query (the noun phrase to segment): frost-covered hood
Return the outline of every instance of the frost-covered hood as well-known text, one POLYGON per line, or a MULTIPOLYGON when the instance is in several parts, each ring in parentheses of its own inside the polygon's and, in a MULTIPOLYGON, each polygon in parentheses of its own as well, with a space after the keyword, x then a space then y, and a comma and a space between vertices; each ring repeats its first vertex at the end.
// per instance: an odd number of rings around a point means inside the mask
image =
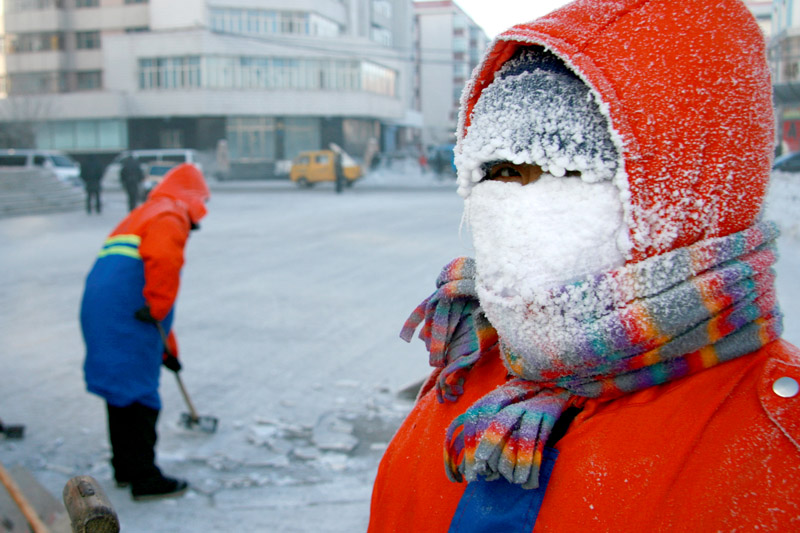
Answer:
POLYGON ((750 226, 759 214, 768 183, 773 145, 773 118, 770 77, 766 61, 764 39, 752 15, 740 0, 693 0, 688 2, 667 0, 578 0, 540 19, 511 28, 495 40, 463 93, 456 152, 462 151, 464 138, 472 119, 472 111, 483 90, 494 80, 496 72, 523 47, 541 47, 555 54, 589 86, 609 120, 612 136, 622 156, 614 182, 619 188, 632 248, 627 261, 634 262, 708 238, 728 235, 750 226))
POLYGON ((210 198, 210 192, 201 172, 195 165, 185 163, 175 167, 168 172, 163 179, 151 192, 149 198, 155 198, 161 196, 166 196, 178 201, 186 206, 191 222, 196 224, 204 217, 207 211, 205 205, 206 201, 210 198))

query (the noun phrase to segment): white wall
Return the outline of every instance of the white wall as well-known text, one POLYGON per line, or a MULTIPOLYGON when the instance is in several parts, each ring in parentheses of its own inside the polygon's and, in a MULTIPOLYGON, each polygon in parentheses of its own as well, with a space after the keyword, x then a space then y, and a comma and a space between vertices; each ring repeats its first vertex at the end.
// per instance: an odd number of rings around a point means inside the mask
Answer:
POLYGON ((442 143, 455 130, 456 122, 449 117, 453 109, 453 79, 454 75, 452 61, 452 11, 448 9, 435 10, 426 8, 420 18, 421 63, 420 68, 421 110, 425 122, 424 143, 442 143))
POLYGON ((150 26, 152 30, 162 30, 167 29, 201 27, 208 24, 207 16, 206 0, 150 0, 149 4, 150 18, 150 26))

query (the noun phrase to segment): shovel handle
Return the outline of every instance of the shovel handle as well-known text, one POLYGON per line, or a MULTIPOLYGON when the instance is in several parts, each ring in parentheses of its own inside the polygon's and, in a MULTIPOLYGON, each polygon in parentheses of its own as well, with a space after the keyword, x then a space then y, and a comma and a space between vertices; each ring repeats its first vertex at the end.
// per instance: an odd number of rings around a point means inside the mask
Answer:
POLYGON ((183 383, 179 373, 175 372, 175 376, 180 390, 190 412, 190 415, 193 421, 199 420, 199 417, 192 403, 183 383))
POLYGON ((164 347, 164 351, 167 355, 171 357, 175 357, 175 354, 172 353, 169 348, 167 335, 160 321, 154 321, 155 324, 161 336, 164 347))
MULTIPOLYGON (((180 376, 179 372, 174 372, 180 391, 188 407, 192 421, 196 422, 199 418, 180 376)), ((164 346, 164 350, 168 356, 174 357, 174 355, 170 352, 167 341, 167 335, 160 321, 156 321, 155 324, 161 336, 164 346)))

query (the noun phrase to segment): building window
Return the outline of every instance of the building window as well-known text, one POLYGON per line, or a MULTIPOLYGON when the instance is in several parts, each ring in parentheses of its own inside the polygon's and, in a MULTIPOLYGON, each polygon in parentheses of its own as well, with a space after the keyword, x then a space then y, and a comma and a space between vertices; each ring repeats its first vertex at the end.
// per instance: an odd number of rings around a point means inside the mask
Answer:
POLYGON ((201 87, 200 68, 200 56, 187 56, 185 57, 159 58, 145 58, 139 60, 139 85, 141 89, 149 90, 154 89, 180 89, 197 88, 201 87))
POLYGON ((311 90, 364 91, 391 97, 396 97, 396 71, 373 63, 350 60, 326 59, 309 59, 239 56, 190 56, 192 57, 145 58, 139 59, 139 86, 141 90, 199 88, 231 90, 273 89, 278 90, 311 90))
POLYGON ((140 27, 133 27, 125 28, 125 33, 137 33, 146 32, 150 31, 148 26, 142 26, 140 27))
POLYGON ((45 122, 38 125, 36 131, 36 146, 42 149, 73 150, 79 149, 92 150, 119 150, 127 148, 128 142, 126 121, 122 119, 104 119, 102 120, 85 120, 45 122))
POLYGON ((275 156, 275 150, 277 123, 274 117, 231 117, 227 119, 226 134, 231 159, 256 161, 273 160, 275 156))
POLYGON ((213 31, 228 33, 252 35, 264 35, 287 34, 332 37, 339 35, 340 27, 336 22, 314 13, 295 11, 284 11, 253 9, 223 8, 210 8, 210 26, 213 31))
POLYGON ((382 16, 386 18, 392 18, 392 3, 388 0, 373 0, 372 5, 373 13, 382 16))
POLYGON ((100 31, 87 31, 85 32, 76 32, 76 49, 95 49, 100 48, 100 31))
POLYGON ((45 72, 15 73, 9 75, 7 81, 7 87, 8 94, 17 95, 54 93, 61 92, 62 88, 62 77, 56 72, 49 71, 45 72))
POLYGON ((281 12, 280 17, 281 34, 293 34, 308 35, 310 32, 310 27, 307 13, 297 12, 281 12))
POLYGON ((361 88, 365 91, 388 96, 396 96, 396 72, 373 63, 363 62, 361 65, 361 88))
POLYGON ((8 53, 17 53, 64 50, 64 41, 63 34, 59 32, 37 32, 35 33, 30 33, 10 34, 6 35, 6 43, 8 47, 8 53))
POLYGON ((102 73, 99 71, 78 71, 76 77, 76 87, 78 91, 91 90, 96 90, 102 88, 102 73))
POLYGON ((77 8, 92 7, 98 7, 99 5, 99 0, 75 0, 75 5, 77 8))
POLYGON ((164 129, 159 131, 159 146, 165 148, 182 148, 184 145, 184 139, 183 130, 179 129, 164 129))
POLYGON ((453 63, 453 69, 454 77, 457 78, 456 83, 463 83, 470 73, 468 64, 462 61, 458 61, 453 63))
POLYGON ((38 10, 62 8, 63 6, 63 0, 6 0, 5 4, 6 8, 6 12, 20 12, 38 10))
POLYGON ((370 38, 372 41, 385 46, 392 46, 392 35, 391 31, 385 28, 375 25, 373 25, 370 30, 370 38))
POLYGON ((284 143, 284 155, 286 159, 292 159, 302 151, 312 149, 322 145, 320 122, 318 118, 294 117, 288 117, 283 121, 284 143))
POLYGON ((148 0, 125 0, 124 4, 136 4, 147 3, 150 1, 148 0))

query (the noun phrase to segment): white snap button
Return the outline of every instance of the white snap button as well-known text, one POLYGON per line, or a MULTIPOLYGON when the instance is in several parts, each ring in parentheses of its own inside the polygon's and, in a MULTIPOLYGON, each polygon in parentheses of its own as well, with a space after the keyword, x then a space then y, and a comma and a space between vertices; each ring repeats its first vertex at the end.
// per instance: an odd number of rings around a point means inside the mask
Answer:
POLYGON ((796 380, 790 377, 782 377, 773 382, 773 390, 775 394, 784 398, 791 398, 797 395, 800 390, 800 386, 796 380))

